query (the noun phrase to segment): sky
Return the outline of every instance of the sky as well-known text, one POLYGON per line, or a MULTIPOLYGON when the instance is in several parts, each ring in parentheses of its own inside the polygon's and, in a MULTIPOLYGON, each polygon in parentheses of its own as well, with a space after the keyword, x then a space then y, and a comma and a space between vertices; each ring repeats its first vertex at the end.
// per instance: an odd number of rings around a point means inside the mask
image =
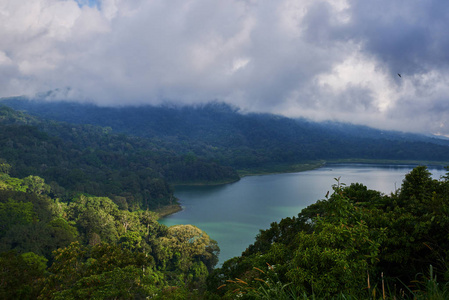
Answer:
POLYGON ((131 105, 172 103, 193 104, 214 101, 225 102, 240 108, 242 112, 265 112, 294 117, 303 117, 318 121, 329 120, 354 123, 384 129, 449 135, 449 4, 440 0, 225 0, 0 0, 0 97, 25 95, 30 97, 51 91, 47 99, 93 102, 102 105, 131 105))

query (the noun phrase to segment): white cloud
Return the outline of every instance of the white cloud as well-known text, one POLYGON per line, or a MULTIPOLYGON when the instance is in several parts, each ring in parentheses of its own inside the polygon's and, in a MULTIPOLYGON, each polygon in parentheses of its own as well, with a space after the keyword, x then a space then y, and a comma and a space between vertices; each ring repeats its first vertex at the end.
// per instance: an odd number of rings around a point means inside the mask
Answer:
POLYGON ((305 116, 319 120, 330 119, 355 122, 379 127, 449 134, 445 119, 449 108, 446 104, 449 84, 449 38, 446 33, 449 23, 446 17, 449 8, 436 0, 387 1, 305 0, 256 1, 242 0, 217 1, 203 0, 20 0, 3 0, 0 4, 0 96, 27 94, 59 89, 61 97, 108 104, 160 103, 166 101, 188 103, 223 100, 249 111, 271 112, 294 116, 305 116))
POLYGON ((238 58, 234 60, 233 59, 232 66, 230 72, 231 73, 233 73, 241 69, 245 68, 245 67, 250 61, 250 59, 246 58, 238 58))
POLYGON ((319 86, 323 89, 329 89, 329 93, 328 97, 332 95, 338 95, 346 92, 348 87, 355 86, 368 90, 372 95, 372 103, 365 103, 375 110, 372 112, 383 113, 394 103, 398 96, 395 91, 394 82, 391 78, 391 74, 386 73, 382 70, 378 70, 376 61, 363 56, 356 52, 355 56, 350 57, 334 67, 331 72, 327 72, 318 76, 317 78, 319 86))
POLYGON ((7 56, 5 52, 1 51, 0 52, 0 65, 12 65, 13 63, 11 59, 7 56))

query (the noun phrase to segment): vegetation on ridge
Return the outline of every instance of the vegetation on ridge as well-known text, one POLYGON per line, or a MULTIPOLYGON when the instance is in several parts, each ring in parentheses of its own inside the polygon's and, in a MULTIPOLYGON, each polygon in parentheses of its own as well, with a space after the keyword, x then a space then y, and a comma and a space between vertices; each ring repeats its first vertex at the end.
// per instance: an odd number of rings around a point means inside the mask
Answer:
POLYGON ((203 105, 178 107, 174 106, 106 107, 85 104, 19 99, 2 99, 2 103, 40 117, 80 124, 90 124, 111 128, 113 132, 147 138, 176 153, 184 155, 189 153, 199 158, 212 160, 220 164, 251 173, 258 170, 265 171, 285 166, 319 161, 323 160, 327 161, 341 159, 356 159, 449 162, 449 140, 431 138, 420 135, 378 130, 365 127, 338 123, 316 123, 302 119, 294 119, 268 114, 242 114, 235 108, 223 103, 208 103, 203 105))
POLYGON ((169 183, 190 182, 218 182, 238 180, 238 175, 232 168, 222 166, 215 162, 197 157, 190 153, 182 155, 158 145, 157 141, 111 133, 110 129, 87 125, 77 125, 48 121, 42 121, 6 107, 0 107, 0 157, 6 160, 12 167, 10 172, 13 176, 24 177, 30 174, 41 176, 51 185, 54 196, 63 199, 70 199, 78 192, 99 196, 108 196, 123 209, 154 209, 176 203, 169 183))

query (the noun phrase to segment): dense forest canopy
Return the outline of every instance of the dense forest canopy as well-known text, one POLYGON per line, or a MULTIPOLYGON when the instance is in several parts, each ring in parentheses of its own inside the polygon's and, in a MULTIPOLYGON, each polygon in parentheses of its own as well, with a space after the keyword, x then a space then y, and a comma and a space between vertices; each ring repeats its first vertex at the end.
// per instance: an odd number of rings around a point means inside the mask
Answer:
POLYGON ((241 255, 225 262, 221 268, 215 268, 220 246, 201 229, 191 225, 165 226, 157 222, 158 214, 153 211, 176 203, 172 185, 182 183, 205 183, 214 184, 239 180, 237 169, 253 170, 262 167, 273 170, 274 166, 334 159, 381 159, 449 161, 447 141, 419 136, 388 132, 378 135, 374 129, 324 125, 270 115, 243 115, 226 105, 213 104, 197 107, 102 108, 75 104, 48 104, 46 113, 57 114, 69 105, 73 107, 63 115, 64 121, 43 119, 5 106, 0 106, 0 299, 236 299, 332 299, 362 299, 397 298, 447 299, 449 276, 449 175, 437 180, 432 179, 426 167, 420 165, 407 175, 400 189, 388 196, 357 183, 346 186, 337 180, 332 194, 301 211, 297 217, 284 219, 263 230, 241 255), (74 119, 81 110, 83 118, 79 123, 74 119), (132 128, 124 113, 136 122, 132 128))
POLYGON ((45 121, 29 116, 6 107, 0 107, 0 157, 12 166, 10 173, 14 176, 23 177, 32 174, 41 176, 53 187, 52 191, 57 198, 69 199, 76 193, 86 193, 99 196, 108 196, 123 208, 131 209, 148 208, 153 209, 175 203, 169 183, 186 182, 192 183, 199 182, 212 183, 239 180, 235 170, 204 158, 199 158, 190 153, 179 154, 154 140, 111 133, 110 129, 89 125, 79 125, 50 121, 45 121))
MULTIPOLYGON (((144 299, 153 295, 159 295, 163 300, 165 293, 173 295, 186 293, 205 285, 206 278, 218 261, 219 247, 203 230, 191 225, 181 225, 168 228, 158 223, 156 214, 148 210, 131 212, 121 209, 109 198, 80 195, 74 198, 68 203, 52 197, 51 189, 41 177, 29 176, 23 179, 16 178, 2 172, 0 178, 0 299, 85 299, 89 298, 102 299, 144 299), (178 292, 176 287, 182 287, 178 292)), ((7 169, 8 165, 2 163, 2 168, 7 169)))
POLYGON ((292 170, 292 166, 308 164, 318 165, 326 161, 375 159, 381 160, 442 162, 449 161, 448 141, 392 132, 381 132, 367 128, 361 128, 340 124, 320 124, 270 115, 256 114, 244 115, 224 104, 214 103, 196 107, 141 107, 105 108, 88 105, 58 102, 54 103, 31 101, 20 99, 3 99, 2 103, 27 109, 33 116, 4 106, 0 107, 0 156, 12 166, 11 175, 21 177, 31 174, 41 176, 52 186, 55 197, 67 199, 80 192, 98 196, 108 196, 122 208, 133 210, 143 208, 158 209, 175 203, 171 184, 213 184, 231 182, 239 179, 237 172, 283 171, 292 170), (56 119, 60 121, 42 119, 38 116, 56 119))
POLYGON ((219 247, 202 229, 189 225, 165 226, 158 223, 156 214, 148 210, 130 211, 121 209, 110 198, 88 196, 80 194, 67 203, 53 197, 51 188, 42 178, 32 175, 21 179, 8 175, 9 164, 1 163, 0 183, 0 298, 5 299, 212 299, 385 299, 385 293, 389 299, 444 299, 448 297, 449 265, 449 210, 448 205, 449 177, 433 180, 425 166, 418 167, 408 174, 399 190, 388 196, 357 183, 346 186, 337 180, 331 195, 302 210, 297 216, 272 223, 270 228, 263 230, 241 255, 225 262, 222 267, 215 269, 219 247))
POLYGON ((301 119, 290 119, 285 117, 267 114, 242 114, 235 108, 223 103, 214 102, 195 106, 177 106, 99 107, 94 105, 65 102, 53 102, 15 98, 3 99, 2 103, 40 117, 80 124, 90 124, 105 127, 110 127, 112 131, 156 140, 166 148, 182 154, 192 153, 197 157, 213 160, 223 165, 231 166, 239 170, 250 170, 271 169, 275 166, 288 165, 321 160, 358 159, 449 162, 449 141, 420 135, 377 130, 366 127, 332 122, 317 123, 301 119))

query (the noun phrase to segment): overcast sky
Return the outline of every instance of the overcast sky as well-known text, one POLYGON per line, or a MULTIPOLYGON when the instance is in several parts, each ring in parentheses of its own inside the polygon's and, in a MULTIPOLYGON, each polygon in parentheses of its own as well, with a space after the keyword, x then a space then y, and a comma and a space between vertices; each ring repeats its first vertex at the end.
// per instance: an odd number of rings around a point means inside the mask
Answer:
POLYGON ((449 5, 443 0, 378 0, 374 1, 328 0, 47 0, 0 0, 0 97, 32 95, 50 90, 57 90, 53 97, 112 105, 174 102, 183 104, 200 103, 216 100, 233 104, 244 111, 267 112, 317 120, 338 120, 381 128, 449 135, 449 5))

